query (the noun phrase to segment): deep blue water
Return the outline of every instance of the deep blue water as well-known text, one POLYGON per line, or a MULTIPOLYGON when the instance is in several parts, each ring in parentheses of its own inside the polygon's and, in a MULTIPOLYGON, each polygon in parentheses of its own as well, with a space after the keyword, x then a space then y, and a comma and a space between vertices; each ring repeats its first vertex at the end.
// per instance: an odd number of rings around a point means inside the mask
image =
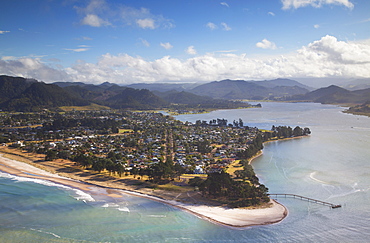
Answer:
POLYGON ((262 109, 220 110, 205 114, 176 116, 183 121, 209 120, 217 118, 225 118, 231 121, 242 118, 245 125, 268 129, 273 125, 306 126, 312 130, 312 136, 305 138, 267 143, 261 156, 253 161, 253 166, 259 178, 269 189, 270 193, 293 193, 343 205, 336 209, 300 200, 278 198, 289 210, 289 216, 279 224, 252 227, 241 230, 236 230, 216 225, 170 206, 138 197, 126 195, 119 199, 99 196, 99 188, 94 188, 90 196, 79 191, 49 183, 0 174, 0 242, 368 242, 370 238, 370 145, 370 118, 342 113, 343 108, 334 106, 308 103, 263 103, 262 109))

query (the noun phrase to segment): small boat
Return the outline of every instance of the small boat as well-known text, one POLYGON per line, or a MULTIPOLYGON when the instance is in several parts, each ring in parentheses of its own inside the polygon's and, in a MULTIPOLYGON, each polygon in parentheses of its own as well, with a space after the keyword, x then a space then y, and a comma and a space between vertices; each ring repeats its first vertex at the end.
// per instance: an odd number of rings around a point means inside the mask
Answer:
POLYGON ((340 205, 333 205, 332 208, 340 208, 342 206, 340 205))

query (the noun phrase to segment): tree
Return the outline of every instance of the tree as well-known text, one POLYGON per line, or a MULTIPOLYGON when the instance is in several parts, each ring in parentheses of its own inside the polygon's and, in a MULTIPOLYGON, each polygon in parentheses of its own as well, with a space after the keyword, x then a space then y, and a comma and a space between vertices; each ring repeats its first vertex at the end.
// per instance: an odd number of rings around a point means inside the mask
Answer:
POLYGON ((293 130, 293 136, 297 137, 298 136, 302 136, 303 134, 303 129, 298 126, 296 126, 293 130))
POLYGON ((239 127, 243 127, 244 124, 241 118, 239 118, 239 127))
POLYGON ((47 161, 51 161, 55 159, 57 159, 57 151, 53 150, 48 150, 46 153, 45 160, 47 161))
POLYGON ((228 188, 232 185, 232 180, 230 175, 222 170, 219 174, 218 172, 213 173, 209 173, 207 178, 205 182, 204 183, 203 192, 207 193, 209 195, 214 197, 227 195, 228 188))
POLYGON ((179 164, 177 162, 174 166, 174 169, 173 167, 175 175, 173 176, 177 176, 181 177, 180 176, 185 173, 185 169, 179 164))
POLYGON ((198 148, 198 152, 202 153, 203 154, 210 153, 212 149, 211 145, 210 147, 210 142, 207 140, 202 140, 197 143, 198 148))
POLYGON ((125 172, 125 169, 121 163, 116 163, 114 166, 114 171, 117 172, 120 177, 121 177, 124 172, 125 172))
POLYGON ((306 127, 307 128, 304 128, 303 134, 306 135, 312 134, 311 133, 310 129, 306 127))
POLYGON ((195 186, 199 187, 203 186, 201 185, 206 181, 200 177, 195 177, 190 179, 189 180, 188 184, 191 186, 195 187, 195 186))

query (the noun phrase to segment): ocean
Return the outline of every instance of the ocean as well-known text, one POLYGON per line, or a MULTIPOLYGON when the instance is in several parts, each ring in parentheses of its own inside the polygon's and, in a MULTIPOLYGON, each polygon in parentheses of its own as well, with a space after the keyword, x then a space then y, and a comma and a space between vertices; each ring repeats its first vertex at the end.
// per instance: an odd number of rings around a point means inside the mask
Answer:
POLYGON ((37 179, 27 179, 0 173, 0 242, 368 242, 370 235, 370 118, 342 113, 343 107, 310 103, 278 103, 268 102, 262 104, 262 108, 230 110, 220 110, 205 114, 180 115, 175 118, 182 121, 208 120, 225 117, 230 122, 241 118, 245 125, 266 129, 280 125, 308 127, 312 130, 312 136, 296 139, 266 143, 262 156, 255 159, 252 164, 261 182, 268 187, 270 193, 292 193, 336 204, 342 204, 341 208, 333 209, 327 206, 290 198, 277 198, 289 211, 288 216, 279 223, 271 225, 255 226, 243 229, 234 229, 214 224, 171 206, 132 195, 123 194, 122 198, 105 197, 98 192, 104 188, 93 188, 91 193, 87 194, 82 191, 37 179))

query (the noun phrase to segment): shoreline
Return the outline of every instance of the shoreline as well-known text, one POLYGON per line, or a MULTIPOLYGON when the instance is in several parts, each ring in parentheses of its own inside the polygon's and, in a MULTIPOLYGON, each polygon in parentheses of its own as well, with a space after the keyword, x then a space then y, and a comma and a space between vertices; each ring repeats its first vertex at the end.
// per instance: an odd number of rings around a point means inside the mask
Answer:
POLYGON ((14 159, 4 157, 5 151, 0 151, 0 171, 17 176, 44 180, 67 186, 72 188, 81 190, 87 193, 92 192, 91 187, 97 187, 106 189, 104 195, 110 197, 122 197, 122 193, 140 197, 159 202, 164 203, 171 206, 190 213, 202 219, 215 224, 236 229, 241 229, 252 226, 265 225, 277 223, 283 220, 288 214, 287 208, 274 200, 269 201, 272 205, 266 208, 249 209, 241 208, 229 208, 218 206, 213 206, 200 203, 186 203, 171 199, 167 199, 164 194, 161 194, 157 189, 156 193, 149 189, 137 190, 132 189, 110 183, 104 183, 96 181, 84 181, 82 177, 78 178, 78 175, 63 173, 59 174, 49 168, 39 168, 46 166, 41 166, 32 161, 26 162, 21 162, 14 159), (159 197, 164 196, 164 198, 159 197))

